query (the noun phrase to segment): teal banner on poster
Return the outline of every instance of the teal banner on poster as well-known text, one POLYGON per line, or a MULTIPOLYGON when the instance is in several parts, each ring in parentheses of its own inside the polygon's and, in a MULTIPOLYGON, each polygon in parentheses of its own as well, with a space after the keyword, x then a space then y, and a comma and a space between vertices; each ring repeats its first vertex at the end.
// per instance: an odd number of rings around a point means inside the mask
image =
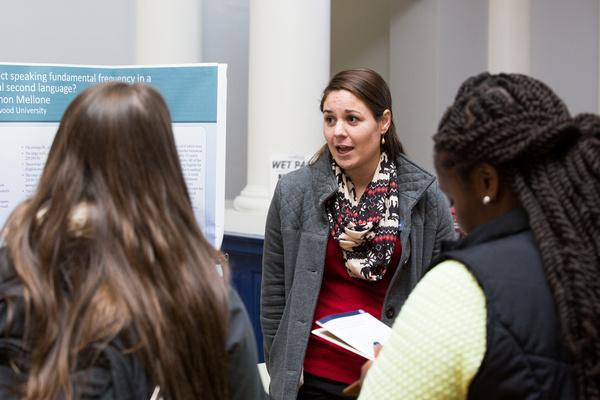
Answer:
POLYGON ((3 172, 0 182, 0 225, 3 225, 14 207, 34 192, 51 144, 64 111, 75 96, 90 86, 106 82, 119 81, 131 84, 141 83, 150 85, 159 91, 169 107, 181 163, 196 216, 209 240, 216 246, 220 245, 223 233, 224 204, 226 74, 226 64, 195 64, 160 66, 127 66, 121 67, 69 65, 0 63, 0 167, 3 172))
POLYGON ((218 66, 154 67, 104 67, 33 65, 0 64, 0 121, 7 122, 20 121, 55 122, 59 121, 66 107, 77 94, 89 86, 104 82, 119 81, 130 83, 145 83, 154 87, 162 94, 170 108, 174 122, 202 122, 215 123, 217 119, 218 66))

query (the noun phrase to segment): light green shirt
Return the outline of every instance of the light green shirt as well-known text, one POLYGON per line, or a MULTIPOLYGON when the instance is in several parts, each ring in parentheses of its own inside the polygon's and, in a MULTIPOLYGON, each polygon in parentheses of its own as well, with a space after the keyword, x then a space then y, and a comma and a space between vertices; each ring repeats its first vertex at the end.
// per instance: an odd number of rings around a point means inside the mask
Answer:
POLYGON ((461 262, 447 260, 437 266, 420 281, 408 298, 394 324, 391 335, 366 377, 359 400, 410 399, 466 399, 470 383, 480 367, 486 348, 486 303, 484 294, 474 277, 461 262))

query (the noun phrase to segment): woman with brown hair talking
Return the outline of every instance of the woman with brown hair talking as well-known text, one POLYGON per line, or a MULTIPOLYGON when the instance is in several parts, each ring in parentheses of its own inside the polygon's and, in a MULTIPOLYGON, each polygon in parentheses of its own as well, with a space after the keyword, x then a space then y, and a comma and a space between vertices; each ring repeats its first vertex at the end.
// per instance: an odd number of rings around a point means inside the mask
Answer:
POLYGON ((241 302, 218 270, 219 263, 226 278, 227 270, 222 255, 205 240, 195 220, 176 150, 169 112, 162 97, 148 86, 111 83, 89 88, 75 98, 65 112, 53 143, 36 193, 13 212, 3 232, 5 246, 0 251, 0 379, 2 398, 13 397, 28 399, 145 399, 161 397, 167 399, 262 399, 263 393, 256 367, 256 350, 249 321, 241 302))
POLYGON ((267 218, 264 246, 261 315, 266 363, 271 377, 270 397, 277 400, 299 399, 306 400, 346 398, 343 388, 359 377, 363 358, 310 334, 317 321, 325 316, 361 309, 391 326, 409 293, 425 271, 432 258, 438 254, 442 240, 454 237, 449 206, 437 186, 435 178, 405 157, 392 117, 392 98, 388 85, 378 73, 367 68, 337 72, 324 90, 320 106, 323 116, 323 134, 326 143, 310 165, 286 175, 278 183, 267 218))

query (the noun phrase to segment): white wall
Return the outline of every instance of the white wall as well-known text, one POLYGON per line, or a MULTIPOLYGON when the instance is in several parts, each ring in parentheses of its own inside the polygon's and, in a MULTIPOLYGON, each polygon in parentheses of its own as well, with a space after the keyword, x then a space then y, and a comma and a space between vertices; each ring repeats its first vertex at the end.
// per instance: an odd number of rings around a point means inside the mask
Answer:
POLYGON ((532 0, 531 9, 531 75, 540 79, 553 88, 564 100, 572 113, 587 112, 598 112, 598 96, 599 32, 598 28, 599 16, 599 0, 578 0, 574 1, 554 0, 532 0))
POLYGON ((249 0, 203 0, 203 62, 218 62, 228 64, 227 125, 226 152, 226 199, 232 200, 239 194, 246 184, 247 155, 248 107, 248 57, 249 7, 249 0))
POLYGON ((370 68, 380 73, 385 80, 389 80, 389 18, 390 0, 331 0, 331 75, 345 69, 358 68, 370 68))
POLYGON ((459 85, 466 77, 485 70, 487 65, 487 2, 468 0, 398 0, 391 3, 390 14, 390 84, 394 101, 394 113, 399 135, 409 157, 422 167, 433 172, 432 149, 432 136, 436 131, 438 122, 445 109, 451 103, 459 85))
POLYGON ((133 64, 135 60, 135 15, 135 0, 114 0, 92 1, 70 0, 2 0, 2 20, 0 24, 0 62, 26 62, 113 65, 133 64))
POLYGON ((438 37, 439 41, 437 70, 438 82, 438 100, 436 105, 437 123, 445 110, 453 101, 458 88, 463 81, 469 76, 477 74, 487 69, 488 49, 488 1, 475 0, 442 0, 439 4, 439 28, 438 37))
POLYGON ((407 0, 392 1, 390 31, 390 85, 394 101, 394 115, 398 133, 409 157, 425 168, 430 164, 430 147, 428 138, 434 132, 437 115, 438 89, 437 75, 439 32, 440 27, 438 22, 439 4, 438 0, 419 1, 407 0))

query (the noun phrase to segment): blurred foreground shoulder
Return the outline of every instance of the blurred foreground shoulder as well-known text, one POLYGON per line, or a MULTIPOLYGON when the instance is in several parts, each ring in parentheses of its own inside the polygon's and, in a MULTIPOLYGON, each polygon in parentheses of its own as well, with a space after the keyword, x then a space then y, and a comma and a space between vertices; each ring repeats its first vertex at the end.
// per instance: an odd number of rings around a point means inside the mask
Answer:
POLYGON ((244 400, 265 399, 266 397, 259 374, 257 366, 258 361, 255 337, 254 336, 251 323, 245 308, 235 289, 231 287, 230 294, 230 318, 228 336, 226 340, 226 346, 228 358, 229 384, 229 398, 235 400, 244 400))

